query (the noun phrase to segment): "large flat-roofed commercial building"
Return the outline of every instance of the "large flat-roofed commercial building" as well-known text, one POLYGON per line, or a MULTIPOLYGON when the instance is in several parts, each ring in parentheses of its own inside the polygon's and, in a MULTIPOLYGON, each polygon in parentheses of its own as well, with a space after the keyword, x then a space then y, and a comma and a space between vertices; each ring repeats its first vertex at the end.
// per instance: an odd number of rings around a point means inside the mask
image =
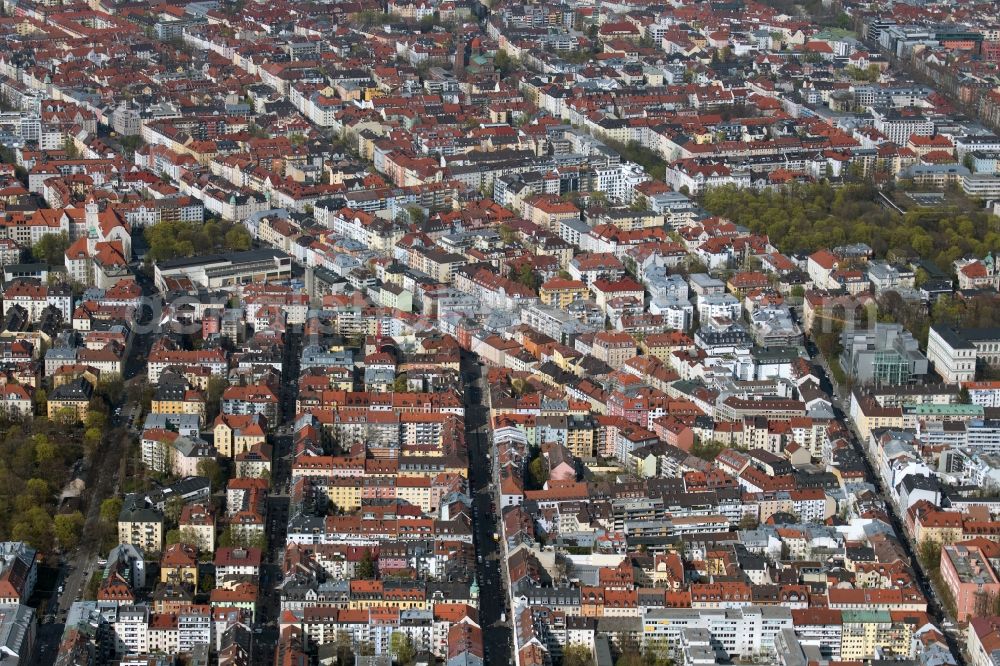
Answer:
POLYGON ((291 275, 291 257, 282 251, 273 249, 259 249, 227 254, 214 254, 174 260, 159 263, 155 270, 156 285, 162 291, 186 287, 185 282, 211 289, 223 288, 246 284, 290 279, 291 275))

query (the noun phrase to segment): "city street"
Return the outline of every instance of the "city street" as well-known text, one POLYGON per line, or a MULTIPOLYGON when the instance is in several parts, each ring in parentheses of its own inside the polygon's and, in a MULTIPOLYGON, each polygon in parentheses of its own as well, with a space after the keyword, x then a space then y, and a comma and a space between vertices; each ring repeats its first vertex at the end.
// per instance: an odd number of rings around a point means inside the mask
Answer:
POLYGON ((875 485, 885 505, 886 512, 897 535, 910 560, 918 586, 928 603, 928 614, 943 631, 944 635, 949 647, 958 660, 960 665, 964 663, 964 655, 960 647, 959 641, 954 632, 945 629, 944 622, 950 621, 919 559, 916 545, 904 527, 895 504, 877 472, 866 442, 862 441, 855 425, 850 417, 850 392, 839 387, 833 381, 833 376, 824 357, 811 341, 806 348, 813 356, 813 361, 819 364, 825 374, 822 388, 829 392, 837 418, 849 426, 850 438, 852 445, 865 464, 868 477, 875 485))
MULTIPOLYGON (((268 498, 268 549, 262 569, 261 592, 257 626, 262 632, 255 635, 255 663, 268 663, 272 658, 278 635, 275 623, 280 610, 280 600, 272 587, 279 581, 289 508, 287 488, 290 473, 291 435, 280 434, 272 437, 273 451, 272 495, 268 498)), ((33 664, 44 666, 51 663, 63 632, 66 613, 73 602, 82 598, 91 574, 98 569, 97 562, 108 554, 100 551, 101 544, 95 539, 85 539, 79 548, 65 555, 61 564, 45 617, 41 618, 33 664), (62 594, 57 591, 61 584, 63 588, 62 594)), ((120 482, 126 459, 121 447, 123 429, 134 435, 141 427, 142 410, 137 393, 126 390, 126 402, 119 413, 111 413, 108 445, 101 448, 99 458, 83 472, 87 487, 86 496, 88 501, 84 534, 99 533, 100 505, 104 499, 122 494, 120 482), (101 473, 109 469, 115 470, 113 474, 101 473)), ((287 380, 282 387, 282 423, 291 423, 294 415, 297 386, 300 334, 289 334, 285 363, 287 380)), ((126 385, 136 385, 144 380, 145 362, 154 334, 136 334, 131 352, 125 363, 126 385)))
POLYGON ((295 415, 295 407, 298 390, 299 362, 302 334, 288 330, 286 334, 281 388, 279 397, 281 401, 281 422, 273 425, 270 440, 273 447, 272 458, 271 491, 267 501, 267 549, 262 566, 257 620, 254 637, 254 649, 255 663, 267 663, 272 661, 278 638, 277 620, 280 614, 280 597, 274 587, 282 581, 282 565, 290 506, 288 493, 290 479, 293 437, 291 433, 295 415))
POLYGON ((477 576, 480 592, 480 624, 483 631, 486 664, 512 664, 510 627, 501 618, 510 616, 504 582, 501 578, 501 550, 493 535, 499 532, 499 514, 493 500, 491 460, 492 460, 488 410, 484 404, 484 398, 487 388, 482 366, 478 365, 475 355, 463 354, 461 369, 466 388, 466 436, 470 462, 470 486, 474 507, 474 536, 477 554, 477 576))
MULTIPOLYGON (((81 599, 92 573, 99 568, 96 562, 108 554, 101 551, 101 540, 96 538, 82 538, 80 546, 63 557, 52 595, 38 632, 33 663, 39 666, 51 664, 62 634, 67 611, 74 601, 81 599), (57 592, 60 584, 64 587, 62 593, 57 592)), ((116 462, 124 459, 122 429, 134 414, 142 410, 136 403, 128 403, 119 415, 111 415, 112 428, 97 458, 85 474, 87 504, 83 535, 100 535, 100 506, 104 499, 118 494, 121 468, 116 462)))
MULTIPOLYGON (((100 569, 96 563, 108 555, 103 551, 100 539, 86 536, 100 534, 100 508, 103 500, 121 495, 121 484, 127 460, 125 448, 129 436, 137 435, 143 408, 138 402, 139 393, 128 389, 144 381, 146 359, 155 334, 151 333, 136 333, 124 365, 125 392, 120 411, 112 409, 103 446, 98 448, 97 457, 88 466, 81 463, 79 475, 85 480, 84 498, 86 502, 85 521, 80 545, 71 552, 63 554, 44 616, 39 618, 40 623, 32 665, 45 666, 52 663, 62 635, 67 612, 74 601, 82 599, 91 575, 100 569)), ((148 282, 142 286, 148 294, 152 287, 148 282)))

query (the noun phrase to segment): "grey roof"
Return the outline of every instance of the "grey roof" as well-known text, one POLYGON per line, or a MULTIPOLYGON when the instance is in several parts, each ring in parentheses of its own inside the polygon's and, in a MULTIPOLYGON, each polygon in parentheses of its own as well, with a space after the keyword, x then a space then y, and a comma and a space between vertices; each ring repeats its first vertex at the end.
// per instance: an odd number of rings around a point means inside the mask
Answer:
POLYGON ((942 491, 942 487, 941 483, 937 477, 932 477, 913 474, 903 477, 902 485, 908 493, 918 489, 937 493, 942 491))
POLYGON ((643 620, 639 617, 612 617, 604 616, 597 619, 597 631, 604 633, 611 633, 632 632, 637 633, 643 631, 643 620))
POLYGON ((482 666, 485 662, 477 656, 467 651, 464 651, 447 660, 447 666, 482 666))
POLYGON ((64 401, 65 400, 85 400, 89 401, 93 393, 93 386, 85 379, 80 377, 72 381, 61 385, 53 390, 49 397, 50 400, 64 401))
POLYGON ((96 601, 76 601, 70 606, 67 615, 65 623, 66 631, 75 630, 90 636, 96 634, 97 627, 103 624, 107 621, 98 606, 96 601))
POLYGON ((141 523, 154 522, 163 522, 163 514, 146 504, 145 499, 136 494, 130 494, 125 497, 122 509, 118 518, 119 522, 137 522, 141 523))
POLYGON ((199 420, 199 416, 195 414, 172 414, 148 413, 144 421, 143 428, 147 429, 188 430, 198 431, 200 426, 199 420))
POLYGON ((47 351, 45 356, 46 360, 52 359, 75 360, 77 355, 77 349, 69 347, 53 347, 47 351))
POLYGON ((35 561, 36 551, 35 549, 23 542, 17 541, 0 542, 0 564, 4 569, 14 563, 14 559, 20 559, 29 565, 35 561))
POLYGON ((689 282, 700 285, 703 288, 725 288, 725 284, 724 282, 705 273, 696 273, 688 276, 689 282))
POLYGON ((191 457, 196 455, 200 457, 215 457, 217 454, 213 446, 203 439, 184 436, 179 436, 173 443, 173 447, 182 455, 186 457, 191 457))
POLYGON ((210 483, 207 478, 198 476, 189 476, 181 479, 170 485, 147 492, 142 498, 150 506, 159 508, 163 507, 170 498, 179 496, 186 502, 206 500, 210 497, 210 483))
POLYGON ((3 657, 2 661, 6 661, 7 656, 27 658, 27 651, 32 648, 27 639, 33 628, 35 609, 21 604, 5 604, 0 606, 0 653, 3 657))

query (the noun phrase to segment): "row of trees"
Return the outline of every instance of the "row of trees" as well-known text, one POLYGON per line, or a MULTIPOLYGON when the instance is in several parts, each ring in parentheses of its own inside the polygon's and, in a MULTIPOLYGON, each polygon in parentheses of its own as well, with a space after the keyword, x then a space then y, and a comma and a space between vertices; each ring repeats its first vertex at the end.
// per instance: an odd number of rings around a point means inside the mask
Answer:
MULTIPOLYGON (((363 641, 357 644, 356 648, 351 636, 345 631, 337 633, 336 642, 336 664, 354 665, 357 656, 374 656, 376 652, 374 644, 370 641, 363 641)), ((405 666, 410 666, 416 662, 416 650, 412 638, 404 632, 398 631, 392 634, 390 640, 390 651, 395 663, 405 666)))
POLYGON ((782 13, 792 16, 807 17, 813 25, 843 29, 851 29, 854 25, 851 17, 840 9, 838 4, 826 3, 821 0, 767 0, 766 4, 782 13))
POLYGON ((704 194, 703 205, 714 214, 726 217, 756 233, 766 234, 781 251, 789 253, 804 253, 848 243, 863 242, 871 246, 877 256, 919 257, 932 260, 942 269, 948 269, 954 260, 969 255, 981 256, 1000 246, 1000 231, 993 216, 981 210, 931 209, 915 209, 902 215, 877 203, 878 191, 872 184, 851 184, 835 188, 827 182, 793 185, 778 191, 756 191, 729 186, 710 189, 704 194))
POLYGON ((940 571, 941 551, 941 544, 930 539, 925 539, 918 544, 917 556, 924 571, 937 593, 950 617, 956 617, 956 605, 950 588, 944 581, 940 571))

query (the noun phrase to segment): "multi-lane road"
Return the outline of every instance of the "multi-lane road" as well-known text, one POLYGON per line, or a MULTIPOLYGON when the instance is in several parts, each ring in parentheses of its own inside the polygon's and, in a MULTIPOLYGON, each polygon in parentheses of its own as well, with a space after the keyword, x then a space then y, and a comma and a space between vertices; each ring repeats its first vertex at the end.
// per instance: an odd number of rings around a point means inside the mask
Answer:
POLYGON ((469 454, 469 479, 474 511, 474 540, 477 556, 477 577, 480 593, 480 623, 483 633, 486 664, 512 664, 510 627, 504 618, 509 619, 508 597, 501 572, 502 549, 494 536, 500 532, 498 509, 493 491, 492 448, 488 410, 484 403, 487 386, 482 370, 474 355, 463 354, 461 369, 465 383, 466 437, 469 454))

